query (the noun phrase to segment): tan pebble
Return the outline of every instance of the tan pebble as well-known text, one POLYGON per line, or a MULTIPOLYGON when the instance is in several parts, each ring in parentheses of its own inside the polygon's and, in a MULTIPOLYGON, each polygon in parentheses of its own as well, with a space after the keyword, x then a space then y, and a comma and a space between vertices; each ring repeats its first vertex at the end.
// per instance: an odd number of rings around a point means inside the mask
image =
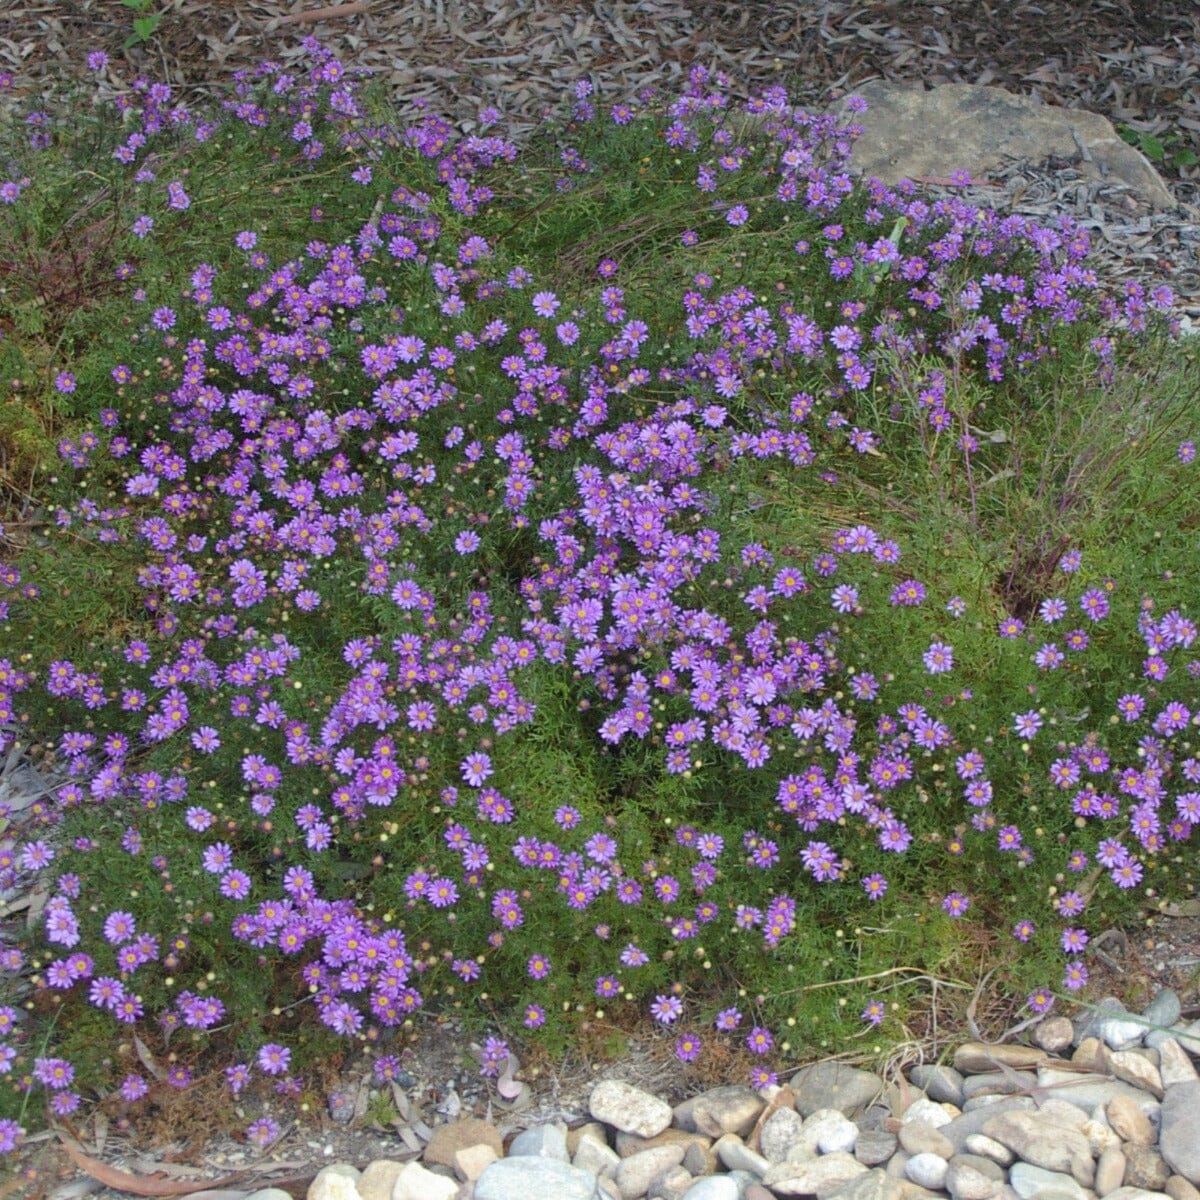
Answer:
POLYGON ((997 1070, 1001 1065, 1016 1069, 1034 1067, 1046 1062, 1047 1052, 1039 1047, 1031 1047, 1012 1044, 994 1044, 978 1042, 967 1042, 955 1051, 953 1062, 955 1069, 965 1074, 975 1074, 997 1070))
POLYGON ((1164 1088, 1180 1082, 1193 1082, 1199 1077, 1189 1055, 1173 1037, 1164 1041, 1159 1048, 1159 1069, 1164 1088))
POLYGON ((680 1200, 694 1181, 692 1175, 680 1165, 676 1165, 661 1173, 652 1180, 647 1193, 648 1200, 680 1200))
POLYGON ((923 1120, 916 1120, 902 1125, 898 1135, 900 1145, 912 1155, 927 1152, 948 1160, 954 1152, 953 1143, 935 1127, 923 1120))
POLYGON ((1153 1128, 1150 1121, 1133 1100, 1126 1096, 1115 1096, 1109 1101, 1105 1111, 1110 1125, 1123 1141, 1144 1146, 1151 1146, 1156 1140, 1153 1128))
POLYGON ((474 1182, 491 1163, 497 1161, 497 1155, 492 1147, 483 1142, 454 1151, 454 1168, 457 1178, 463 1182, 474 1182))
POLYGON ((941 1191, 931 1191, 909 1180, 900 1180, 899 1200, 942 1200, 945 1194, 941 1191))
POLYGON ((615 1141, 615 1148, 620 1158, 626 1158, 634 1154, 666 1145, 682 1145, 686 1151, 687 1147, 693 1144, 698 1144, 706 1148, 712 1145, 712 1139, 706 1135, 675 1128, 668 1128, 654 1137, 646 1138, 630 1133, 618 1132, 615 1141))
POLYGON ((1098 1159, 1094 1184, 1094 1189, 1099 1197, 1103 1197, 1122 1185, 1126 1167, 1126 1157, 1119 1147, 1109 1147, 1102 1152, 1098 1159))
POLYGON ((680 1104, 673 1110, 673 1123, 680 1128, 706 1134, 716 1139, 730 1132, 744 1137, 750 1134, 767 1103, 752 1089, 743 1085, 728 1085, 713 1089, 680 1104))
POLYGON ((1084 1128, 1088 1122, 1088 1118, 1082 1109, 1066 1100, 1052 1096, 1041 1103, 1039 1110, 1040 1117, 1048 1121, 1052 1121, 1078 1132, 1084 1132, 1084 1128))
POLYGON ((391 1200, 396 1178, 405 1165, 401 1162, 385 1159, 372 1160, 364 1169, 356 1185, 361 1200, 391 1200))
POLYGON ((574 1166, 600 1176, 612 1176, 622 1160, 611 1147, 590 1138, 582 1138, 571 1161, 574 1166))
POLYGON ((645 1195, 651 1182, 664 1171, 673 1166, 680 1165, 685 1153, 685 1147, 677 1143, 659 1145, 622 1159, 614 1172, 613 1177, 622 1195, 630 1200, 645 1195))
POLYGON ((440 1165, 453 1169, 453 1152, 466 1146, 478 1144, 490 1145, 496 1152, 497 1157, 502 1157, 504 1153, 503 1141, 498 1129, 491 1123, 478 1118, 469 1118, 440 1126, 434 1130, 433 1136, 425 1148, 422 1158, 427 1165, 440 1165))
POLYGON ((615 1180, 609 1177, 603 1177, 598 1180, 598 1189, 610 1200, 625 1200, 615 1180))
POLYGON ((1141 1053, 1137 1051, 1118 1051, 1107 1054, 1107 1065, 1112 1074, 1121 1080, 1150 1093, 1160 1100, 1163 1096, 1163 1082, 1158 1068, 1141 1053))
MULTIPOLYGON (((1106 1119, 1098 1120, 1093 1117, 1087 1120, 1080 1126, 1080 1130, 1088 1140, 1091 1149, 1094 1156, 1098 1156, 1111 1147, 1120 1150, 1121 1141, 1118 1135, 1112 1129, 1106 1119)), ((1100 1110, 1102 1116, 1104 1110, 1100 1110)))
POLYGON ((1174 1200, 1200 1200, 1200 1190, 1183 1176, 1173 1175, 1167 1181, 1163 1188, 1164 1193, 1174 1200))
POLYGON ((392 1194, 393 1200, 456 1200, 460 1191, 457 1181, 431 1171, 416 1161, 407 1162, 397 1177, 392 1194))
POLYGON ((581 1139, 589 1139, 608 1146, 607 1128, 601 1123, 596 1121, 591 1121, 567 1130, 566 1137, 568 1154, 573 1158, 581 1139))
POLYGON ((1016 1155, 1007 1147, 982 1133, 968 1135, 964 1142, 965 1149, 971 1154, 988 1159, 1003 1167, 1008 1167, 1015 1161, 1016 1155))
POLYGON ((1038 1046, 1052 1054, 1057 1054, 1069 1047, 1073 1039, 1073 1026, 1068 1018, 1059 1016, 1043 1021, 1035 1030, 1033 1036, 1038 1046))
POLYGON ((1103 1044, 1098 1038, 1089 1037, 1082 1040, 1071 1056, 1071 1061, 1078 1064, 1099 1069, 1100 1065, 1100 1054, 1103 1044))
POLYGON ((1127 1162, 1124 1178, 1125 1185, 1139 1187, 1151 1191, 1160 1190, 1171 1176, 1171 1169, 1156 1149, 1152 1147, 1129 1144, 1124 1149, 1127 1162))

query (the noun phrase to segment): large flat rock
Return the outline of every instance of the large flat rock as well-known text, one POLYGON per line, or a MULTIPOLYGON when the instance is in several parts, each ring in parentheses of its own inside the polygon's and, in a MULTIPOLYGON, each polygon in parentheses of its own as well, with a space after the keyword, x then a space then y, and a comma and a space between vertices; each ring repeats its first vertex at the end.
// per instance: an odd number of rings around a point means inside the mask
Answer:
POLYGON ((833 108, 844 119, 854 119, 865 131, 852 150, 851 169, 891 185, 901 180, 945 180, 954 170, 964 170, 978 180, 1010 159, 1038 164, 1053 158, 1070 159, 1086 176, 1124 183, 1144 202, 1158 209, 1174 209, 1177 203, 1146 157, 1122 141, 1108 119, 1094 112, 1050 106, 996 87, 949 83, 926 90, 922 84, 872 80, 853 89, 850 94, 860 96, 869 104, 865 114, 848 114, 844 97, 833 108))

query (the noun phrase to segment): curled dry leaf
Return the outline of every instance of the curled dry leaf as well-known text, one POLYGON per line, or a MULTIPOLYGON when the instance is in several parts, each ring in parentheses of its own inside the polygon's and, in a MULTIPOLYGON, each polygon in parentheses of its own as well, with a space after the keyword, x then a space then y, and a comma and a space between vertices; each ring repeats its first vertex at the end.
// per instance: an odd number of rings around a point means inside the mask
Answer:
POLYGON ((520 1090, 521 1084, 515 1080, 515 1075, 520 1065, 516 1056, 510 1053, 505 1066, 497 1081, 497 1090, 501 1097, 507 1100, 515 1099, 520 1090))
POLYGON ((138 1196, 159 1197, 174 1197, 214 1190, 221 1190, 239 1182, 245 1177, 239 1174, 213 1181, 200 1180, 184 1181, 168 1179, 160 1176, 136 1175, 104 1163, 84 1153, 60 1134, 60 1140, 65 1151, 80 1169, 109 1188, 138 1196))
POLYGON ((155 1079, 161 1082, 166 1079, 166 1072, 155 1060, 152 1054, 140 1036, 134 1034, 133 1040, 136 1053, 139 1060, 155 1079))

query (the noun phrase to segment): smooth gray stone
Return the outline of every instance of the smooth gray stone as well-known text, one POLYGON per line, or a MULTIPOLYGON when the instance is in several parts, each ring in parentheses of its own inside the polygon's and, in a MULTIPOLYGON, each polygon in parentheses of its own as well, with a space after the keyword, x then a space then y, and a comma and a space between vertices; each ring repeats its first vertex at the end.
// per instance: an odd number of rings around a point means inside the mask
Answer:
POLYGON ((900 1145, 911 1154, 931 1153, 948 1160, 954 1153, 953 1144, 935 1127, 924 1121, 917 1120, 903 1123, 898 1133, 900 1145))
POLYGON ((963 1114, 942 1127, 940 1131, 949 1139, 954 1146, 956 1153, 964 1149, 965 1139, 972 1134, 982 1132, 983 1126, 999 1113, 1009 1111, 1028 1111, 1035 1107, 1033 1099, 1029 1097, 1005 1097, 992 1104, 963 1114))
POLYGON ((1039 1112, 1015 1112, 1001 1114, 985 1124, 982 1133, 1013 1150, 1024 1162, 1038 1166, 1052 1172, 1068 1172, 1081 1186, 1090 1186, 1094 1178, 1094 1164, 1088 1139, 1080 1132, 1039 1112))
POLYGON ((877 1076, 868 1071, 838 1063, 817 1063, 800 1071, 791 1078, 790 1085, 796 1097, 795 1109, 805 1118, 821 1108, 834 1108, 849 1116, 866 1107, 884 1091, 884 1084, 877 1076))
POLYGON ((582 1137, 579 1141, 572 1163, 577 1168, 599 1176, 612 1176, 621 1162, 619 1155, 609 1145, 600 1143, 589 1137, 582 1137))
POLYGON ((1010 1170, 1009 1183, 1023 1200, 1087 1200, 1087 1192, 1069 1175, 1051 1171, 1023 1162, 1016 1162, 1010 1170))
POLYGON ((940 1103, 951 1103, 961 1107, 964 1096, 962 1091, 964 1079, 964 1075, 951 1066, 936 1064, 921 1064, 912 1068, 909 1074, 910 1082, 925 1091, 929 1098, 940 1103))
POLYGON ((554 1159, 524 1156, 519 1158, 505 1158, 490 1164, 474 1183, 473 1200, 530 1200, 534 1197, 552 1197, 556 1200, 605 1200, 595 1176, 554 1159))
POLYGON ((1141 1015, 1152 1029, 1170 1029, 1181 1017, 1181 1003, 1178 994, 1172 989, 1166 988, 1159 991, 1141 1015))
POLYGON ((911 1190, 904 1182, 891 1178, 883 1170, 877 1169, 860 1176, 838 1188, 835 1192, 827 1193, 826 1200, 904 1200, 911 1195, 911 1190))
POLYGON ((1006 1178, 1005 1172, 992 1161, 969 1155, 959 1155, 951 1159, 947 1169, 944 1186, 954 1200, 990 1200, 995 1194, 997 1186, 1003 1184, 1006 1178), (998 1170, 999 1178, 994 1175, 998 1170))
POLYGON ((962 1086, 962 1093, 965 1100, 981 1095, 1007 1095, 1018 1094, 1036 1085, 1037 1081, 1036 1073, 1025 1071, 979 1073, 965 1077, 962 1086))
POLYGON ((626 1197, 639 1197, 645 1195, 654 1179, 668 1169, 681 1165, 685 1152, 685 1147, 678 1143, 668 1143, 643 1150, 622 1159, 614 1172, 613 1178, 622 1195, 626 1197))
POLYGON ((957 1165, 970 1168, 980 1174, 995 1182, 1002 1182, 1008 1177, 1005 1168, 993 1160, 980 1155, 966 1154, 960 1154, 954 1156, 950 1161, 951 1165, 957 1165))
POLYGON ((1200 1017, 1187 1024, 1174 1035, 1184 1049, 1194 1056, 1200 1056, 1200 1017))
POLYGON ((1052 1095, 1070 1103, 1090 1114, 1097 1107, 1105 1107, 1114 1096, 1123 1096, 1132 1100, 1152 1121, 1159 1105, 1159 1101, 1143 1090, 1118 1080, 1109 1081, 1103 1080, 1093 1082, 1088 1076, 1048 1067, 1038 1071, 1038 1085, 1052 1087, 1052 1095))
POLYGON ((898 1143, 896 1136, 883 1130, 865 1130, 860 1132, 854 1148, 854 1154, 858 1161, 869 1167, 881 1166, 888 1161, 896 1150, 898 1143))
MULTIPOLYGON (((1172 1027, 1164 1029, 1154 1029, 1147 1033, 1143 1043, 1147 1048, 1160 1049, 1163 1042, 1169 1039, 1176 1039, 1187 1029, 1187 1022, 1177 1021, 1172 1027)), ((1200 1053, 1200 1046, 1195 1050, 1200 1053)))
POLYGON ((726 1085, 709 1090, 676 1106, 673 1113, 673 1125, 690 1132, 697 1132, 716 1139, 730 1132, 744 1138, 751 1132, 767 1103, 755 1092, 745 1085, 726 1085))
POLYGON ((729 1172, 726 1177, 732 1180, 738 1185, 739 1191, 739 1195, 745 1197, 751 1188, 762 1186, 756 1178, 751 1174, 740 1169, 736 1169, 729 1172))
POLYGON ((974 1096, 964 1101, 962 1108, 964 1113, 972 1112, 984 1109, 992 1108, 1001 1101, 1010 1098, 1021 1098, 1020 1096, 1010 1097, 1002 1094, 985 1092, 974 1096))
POLYGON ((762 1154, 769 1162, 774 1163, 785 1161, 792 1146, 800 1142, 803 1120, 795 1110, 785 1106, 776 1110, 764 1123, 760 1132, 760 1149, 762 1154))
POLYGON ((1200 1081, 1177 1083, 1166 1089, 1160 1115, 1159 1153, 1173 1170, 1194 1185, 1200 1186, 1200 1081))
POLYGON ((741 1170, 760 1178, 772 1164, 765 1156, 750 1149, 740 1137, 734 1134, 726 1134, 713 1145, 712 1149, 722 1164, 730 1171, 741 1170))
POLYGON ((510 1144, 507 1153, 509 1157, 519 1157, 526 1156, 556 1159, 565 1162, 569 1160, 564 1130, 552 1123, 529 1128, 516 1135, 510 1144))
MULTIPOLYGON (((869 81, 851 88, 848 95, 861 96, 869 104, 865 113, 848 115, 864 129, 851 157, 851 169, 889 184, 961 168, 978 177, 1013 159, 1040 163, 1060 156, 1075 162, 1082 154, 1080 169, 1092 177, 1120 180, 1157 208, 1170 211, 1176 203, 1150 161, 1121 140, 1111 123, 1098 114, 1075 109, 1063 109, 998 87, 948 82, 927 90, 923 82, 869 81)), ((847 116, 844 99, 831 110, 841 118, 847 116)))

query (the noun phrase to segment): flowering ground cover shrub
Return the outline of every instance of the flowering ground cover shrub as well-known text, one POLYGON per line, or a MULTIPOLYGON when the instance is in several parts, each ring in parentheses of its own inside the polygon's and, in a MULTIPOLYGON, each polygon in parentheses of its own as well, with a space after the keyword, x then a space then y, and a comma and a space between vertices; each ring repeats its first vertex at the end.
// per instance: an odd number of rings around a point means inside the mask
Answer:
MULTIPOLYGON (((505 1036, 487 1039, 481 1069, 498 1074, 518 1036, 559 1049, 585 1024, 639 1015, 668 1029, 685 1064, 732 1044, 762 1085, 783 1058, 867 1038, 933 982, 967 989, 990 967, 1037 1012, 1086 986, 1088 937, 1154 898, 1188 890, 1200 792, 1196 727, 1195 417, 1163 290, 1106 295, 1087 264, 1087 234, 850 180, 845 166, 856 132, 792 108, 780 89, 739 107, 722 79, 697 67, 682 94, 602 110, 581 84, 564 119, 520 151, 496 132, 498 113, 464 136, 429 111, 401 120, 317 44, 304 74, 264 63, 217 112, 189 112, 163 86, 140 82, 75 134, 36 113, 7 152, 5 255, 25 268, 8 290, 18 317, 0 347, 11 407, 38 413, 19 446, 32 473, 51 434, 59 464, 6 529, 0 714, 4 749, 33 743, 62 781, 3 834, 0 885, 37 891, 36 922, 3 950, 3 969, 33 982, 32 998, 0 1008, 1 1134, 9 1147, 41 1107, 61 1116, 99 1100, 125 1120, 172 1088, 302 1098, 331 1042, 365 1049, 386 1079, 405 1030, 440 1005, 486 1014, 505 1036), (66 313, 35 291, 62 213, 92 184, 100 228, 80 251, 96 282, 66 313)), ((279 1130, 266 1108, 246 1136, 265 1146, 279 1130)))

